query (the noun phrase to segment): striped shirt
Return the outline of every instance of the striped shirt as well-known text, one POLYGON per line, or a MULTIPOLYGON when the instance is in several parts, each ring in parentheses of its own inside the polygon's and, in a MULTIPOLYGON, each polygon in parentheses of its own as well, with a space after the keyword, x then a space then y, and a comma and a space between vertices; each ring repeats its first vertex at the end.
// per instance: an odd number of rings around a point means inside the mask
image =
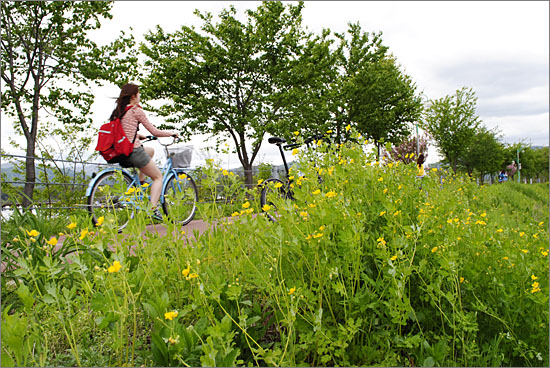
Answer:
POLYGON ((143 145, 137 137, 136 133, 138 128, 138 123, 140 123, 153 135, 157 137, 169 137, 175 133, 172 131, 165 131, 157 129, 152 123, 150 123, 143 110, 139 105, 137 105, 130 108, 124 115, 121 120, 122 127, 126 136, 129 140, 133 140, 135 135, 134 149, 143 145))

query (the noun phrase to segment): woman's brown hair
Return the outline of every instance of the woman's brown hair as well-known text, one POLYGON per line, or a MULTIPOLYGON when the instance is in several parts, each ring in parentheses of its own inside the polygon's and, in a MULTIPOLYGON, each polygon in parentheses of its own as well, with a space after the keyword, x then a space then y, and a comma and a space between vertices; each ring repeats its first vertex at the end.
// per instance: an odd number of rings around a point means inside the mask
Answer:
POLYGON ((424 154, 420 154, 417 160, 417 164, 419 167, 424 163, 425 159, 425 158, 424 154))
POLYGON ((137 95, 139 91, 139 87, 136 85, 131 83, 127 83, 121 87, 121 91, 119 96, 116 100, 117 105, 113 111, 109 120, 113 120, 117 118, 121 118, 124 115, 126 107, 129 103, 132 96, 137 95))

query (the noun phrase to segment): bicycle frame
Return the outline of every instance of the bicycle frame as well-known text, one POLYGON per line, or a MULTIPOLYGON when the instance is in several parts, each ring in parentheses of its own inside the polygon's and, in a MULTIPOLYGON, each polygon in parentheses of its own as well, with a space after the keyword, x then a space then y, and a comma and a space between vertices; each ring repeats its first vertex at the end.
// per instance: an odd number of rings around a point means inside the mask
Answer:
MULTIPOLYGON (((132 180, 126 189, 127 192, 131 187, 141 188, 138 172, 138 169, 135 169, 135 173, 132 173, 127 169, 119 167, 113 167, 111 168, 107 168, 98 172, 90 182, 86 191, 86 196, 89 197, 96 182, 104 173, 119 171, 128 175, 132 180)), ((160 198, 160 204, 164 204, 164 190, 168 181, 173 176, 177 176, 182 173, 186 173, 185 169, 181 168, 173 168, 172 159, 168 153, 167 145, 161 144, 165 151, 167 159, 161 171, 163 174, 162 191, 160 198)), ((140 209, 136 202, 143 200, 143 191, 139 191, 137 199, 134 195, 128 196, 129 200, 124 199, 118 202, 120 203, 132 206, 133 208, 140 209)), ((144 142, 146 142, 154 139, 150 139, 144 142)))

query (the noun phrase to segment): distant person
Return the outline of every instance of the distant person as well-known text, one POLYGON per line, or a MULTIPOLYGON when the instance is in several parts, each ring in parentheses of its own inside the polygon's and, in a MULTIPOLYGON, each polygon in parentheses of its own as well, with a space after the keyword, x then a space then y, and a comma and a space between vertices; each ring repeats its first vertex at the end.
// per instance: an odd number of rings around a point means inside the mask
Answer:
POLYGON ((134 139, 134 147, 132 152, 128 158, 119 164, 124 167, 135 167, 138 169, 140 182, 143 183, 146 175, 150 177, 152 181, 150 192, 150 200, 153 210, 153 218, 157 220, 162 220, 162 216, 160 212, 157 208, 162 188, 162 174, 152 158, 155 150, 151 147, 144 148, 140 139, 144 139, 145 137, 137 133, 140 123, 153 135, 157 137, 178 137, 177 132, 160 130, 150 123, 145 113, 139 104, 140 100, 139 87, 131 82, 122 86, 120 94, 116 101, 117 104, 111 115, 110 120, 120 118, 123 129, 125 134, 128 139, 134 139))
POLYGON ((498 176, 498 182, 501 183, 508 181, 508 175, 507 175, 505 170, 501 170, 501 171, 498 176))
POLYGON ((425 157, 423 153, 421 154, 420 154, 417 160, 417 177, 424 177, 425 175, 424 167, 425 157))

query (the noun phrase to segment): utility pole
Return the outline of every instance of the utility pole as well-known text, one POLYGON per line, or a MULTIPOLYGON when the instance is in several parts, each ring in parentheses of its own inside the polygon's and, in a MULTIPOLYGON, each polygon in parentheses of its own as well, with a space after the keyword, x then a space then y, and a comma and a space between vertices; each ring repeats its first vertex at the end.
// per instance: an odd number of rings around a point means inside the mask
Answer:
POLYGON ((517 156, 518 172, 518 181, 516 182, 520 183, 520 177, 521 165, 519 159, 519 154, 523 149, 523 147, 521 147, 517 149, 517 156))
POLYGON ((419 149, 419 139, 418 124, 419 123, 415 122, 416 130, 416 156, 417 158, 420 154, 419 149))

